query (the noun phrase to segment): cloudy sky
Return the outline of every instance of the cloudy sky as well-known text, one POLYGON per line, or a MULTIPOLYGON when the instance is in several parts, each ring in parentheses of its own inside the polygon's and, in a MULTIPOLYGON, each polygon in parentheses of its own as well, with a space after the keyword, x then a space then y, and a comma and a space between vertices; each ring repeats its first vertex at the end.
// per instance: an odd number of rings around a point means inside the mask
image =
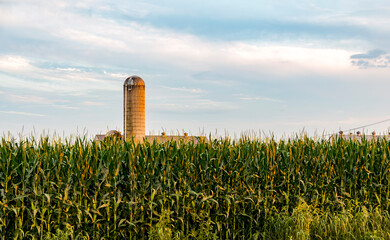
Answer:
MULTIPOLYGON (((390 118, 390 1, 386 0, 316 0, 241 0, 185 1, 173 0, 159 1, 115 0, 0 0, 0 133, 11 134, 48 131, 66 135, 86 132, 91 136, 112 129, 122 130, 122 85, 127 76, 138 75, 146 81, 146 133, 170 132, 211 133, 238 135, 245 131, 262 132, 282 136, 305 131, 311 134, 348 129, 390 118)), ((389 131, 390 121, 364 129, 379 132, 389 131)))

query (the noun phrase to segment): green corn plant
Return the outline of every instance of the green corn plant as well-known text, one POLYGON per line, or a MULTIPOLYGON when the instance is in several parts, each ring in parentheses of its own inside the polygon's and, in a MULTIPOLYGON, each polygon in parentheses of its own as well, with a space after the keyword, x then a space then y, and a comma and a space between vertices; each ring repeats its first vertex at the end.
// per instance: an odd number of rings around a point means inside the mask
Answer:
POLYGON ((101 142, 89 141, 85 138, 51 140, 48 136, 37 139, 32 138, 17 142, 13 139, 2 139, 0 145, 0 234, 2 239, 25 238, 39 239, 65 233, 73 238, 80 237, 115 239, 120 237, 132 239, 147 239, 153 233, 164 211, 169 211, 170 236, 190 239, 195 236, 207 238, 257 238, 268 236, 272 229, 292 221, 297 221, 303 224, 291 224, 295 229, 286 230, 281 236, 289 236, 289 230, 298 239, 308 237, 314 229, 320 229, 319 236, 333 236, 347 232, 359 234, 353 224, 364 214, 358 208, 366 208, 371 223, 362 222, 366 232, 371 232, 374 225, 381 233, 371 235, 387 238, 385 227, 388 222, 390 166, 389 153, 389 141, 385 139, 369 140, 363 138, 359 140, 337 138, 316 140, 303 136, 277 141, 273 138, 257 139, 246 137, 236 140, 227 138, 202 140, 197 143, 178 141, 156 142, 124 142, 113 139, 101 142), (296 215, 302 201, 308 206, 306 215, 296 215), (321 225, 321 221, 331 221, 332 231, 321 225), (320 220, 314 220, 307 226, 305 217, 316 218, 320 220), (376 217, 379 210, 385 217, 380 219, 376 217), (350 215, 341 215, 346 211, 350 215))

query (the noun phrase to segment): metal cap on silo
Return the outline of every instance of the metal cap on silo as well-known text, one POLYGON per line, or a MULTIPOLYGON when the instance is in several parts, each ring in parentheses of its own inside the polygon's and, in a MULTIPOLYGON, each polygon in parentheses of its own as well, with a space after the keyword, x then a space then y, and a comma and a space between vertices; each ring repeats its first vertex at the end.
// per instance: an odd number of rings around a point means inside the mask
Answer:
POLYGON ((131 76, 126 79, 124 83, 124 87, 125 85, 138 86, 145 86, 145 84, 143 80, 143 79, 138 76, 134 76, 136 75, 132 76, 131 76))
POLYGON ((145 135, 145 84, 142 78, 135 76, 131 76, 126 79, 124 83, 124 139, 127 140, 131 139, 133 137, 138 140, 142 140, 145 135))

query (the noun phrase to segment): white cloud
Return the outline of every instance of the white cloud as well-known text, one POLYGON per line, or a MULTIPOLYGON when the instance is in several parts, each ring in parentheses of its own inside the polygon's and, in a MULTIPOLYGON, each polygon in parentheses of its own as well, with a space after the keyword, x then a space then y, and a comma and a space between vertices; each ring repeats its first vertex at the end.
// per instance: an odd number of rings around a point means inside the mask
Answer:
POLYGON ((18 72, 23 71, 21 72, 32 70, 33 68, 33 66, 31 65, 29 60, 20 56, 8 55, 4 55, 6 56, 0 56, 0 71, 9 72, 18 72))
POLYGON ((56 70, 68 72, 79 72, 82 70, 75 68, 58 68, 60 67, 56 68, 56 70))
POLYGON ((48 105, 51 107, 65 109, 71 109, 75 110, 80 108, 79 107, 66 105, 64 104, 58 104, 64 102, 64 100, 49 99, 44 97, 33 95, 19 95, 0 91, 0 95, 4 95, 7 102, 8 101, 18 103, 27 103, 31 104, 31 103, 35 104, 44 105, 48 105))
POLYGON ((84 30, 80 30, 72 29, 67 28, 56 32, 56 33, 53 35, 61 38, 65 38, 72 41, 98 47, 107 48, 107 47, 111 50, 121 51, 124 50, 128 50, 129 48, 124 41, 114 39, 113 37, 107 36, 99 36, 99 33, 91 33, 84 30))
POLYGON ((83 101, 82 104, 88 106, 105 106, 106 104, 101 102, 89 101, 83 101))
POLYGON ((174 102, 170 102, 152 103, 148 105, 148 109, 154 110, 172 112, 178 113, 198 111, 208 111, 212 110, 214 111, 229 110, 236 109, 236 106, 233 104, 228 102, 211 100, 212 99, 193 99, 189 101, 185 101, 183 100, 179 102, 181 103, 174 102))
POLYGON ((66 105, 52 104, 51 106, 55 108, 65 109, 76 110, 80 109, 79 107, 66 105))
POLYGON ((35 63, 28 59, 21 56, 0 55, 0 75, 2 71, 7 74, 2 74, 2 78, 0 78, 0 86, 10 88, 16 88, 29 89, 41 91, 57 91, 63 93, 85 93, 89 91, 98 90, 114 91, 118 89, 116 84, 112 82, 120 77, 112 75, 108 80, 106 75, 94 72, 90 72, 85 70, 72 67, 73 68, 53 68, 55 69, 35 66, 35 63))
POLYGON ((206 91, 202 89, 196 88, 186 88, 184 87, 180 88, 168 87, 164 86, 164 88, 174 91, 180 92, 191 93, 205 93, 206 91))
POLYGON ((350 67, 349 56, 350 56, 348 51, 341 49, 329 49, 315 48, 291 46, 286 46, 274 44, 272 45, 260 45, 241 43, 235 43, 227 48, 226 51, 233 55, 239 62, 243 60, 247 63, 257 63, 266 66, 270 63, 274 65, 278 65, 282 66, 286 64, 290 64, 300 68, 304 68, 318 70, 320 68, 328 70, 333 70, 344 69, 350 67))
MULTIPOLYGON (((209 42, 189 34, 180 33, 165 29, 158 29, 151 26, 128 21, 124 24, 92 15, 88 16, 81 15, 67 11, 54 5, 49 4, 48 6, 33 6, 22 15, 11 11, 5 11, 5 18, 8 26, 24 28, 40 29, 50 36, 60 40, 70 42, 76 52, 79 46, 84 49, 92 49, 97 52, 110 52, 112 57, 106 61, 114 61, 115 56, 132 56, 129 61, 139 60, 153 64, 173 68, 179 68, 194 71, 203 71, 216 68, 239 69, 240 71, 267 72, 277 75, 284 75, 301 74, 307 71, 313 71, 321 73, 338 72, 352 67, 349 58, 353 53, 342 49, 318 48, 270 43, 266 44, 258 42, 247 43, 241 42, 209 42), (42 15, 42 8, 46 9, 42 15), (26 22, 26 18, 32 20, 26 22), (280 71, 274 71, 276 67, 280 71)), ((100 57, 88 52, 94 58, 100 57)))
POLYGON ((250 96, 245 96, 242 94, 235 94, 232 96, 236 96, 238 99, 246 101, 262 101, 271 102, 282 103, 285 102, 279 99, 267 97, 259 96, 254 97, 250 96))
POLYGON ((120 79, 124 80, 125 79, 128 77, 128 74, 124 73, 113 73, 105 71, 103 71, 104 74, 109 76, 113 78, 120 79))
POLYGON ((50 100, 39 96, 27 95, 6 94, 5 94, 7 99, 8 100, 12 102, 32 103, 47 104, 51 102, 50 100))
POLYGON ((21 115, 30 116, 41 117, 45 117, 45 115, 41 114, 32 113, 26 112, 10 111, 0 111, 0 113, 6 114, 21 115))

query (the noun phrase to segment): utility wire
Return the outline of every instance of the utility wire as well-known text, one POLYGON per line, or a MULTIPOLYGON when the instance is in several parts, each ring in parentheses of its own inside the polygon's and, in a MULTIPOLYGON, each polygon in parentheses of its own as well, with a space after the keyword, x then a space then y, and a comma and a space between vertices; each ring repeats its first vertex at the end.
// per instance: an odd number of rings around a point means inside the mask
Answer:
POLYGON ((350 129, 344 131, 342 132, 347 132, 352 131, 363 128, 375 125, 386 122, 390 121, 390 119, 385 119, 387 120, 384 120, 370 124, 369 124, 362 126, 350 129))
MULTIPOLYGON (((342 132, 347 132, 352 131, 363 128, 375 125, 386 122, 390 121, 390 119, 387 119, 377 122, 365 125, 359 127, 353 128, 346 130, 342 130, 342 132)), ((334 133, 332 134, 328 134, 324 136, 326 136, 333 135, 334 133)))

